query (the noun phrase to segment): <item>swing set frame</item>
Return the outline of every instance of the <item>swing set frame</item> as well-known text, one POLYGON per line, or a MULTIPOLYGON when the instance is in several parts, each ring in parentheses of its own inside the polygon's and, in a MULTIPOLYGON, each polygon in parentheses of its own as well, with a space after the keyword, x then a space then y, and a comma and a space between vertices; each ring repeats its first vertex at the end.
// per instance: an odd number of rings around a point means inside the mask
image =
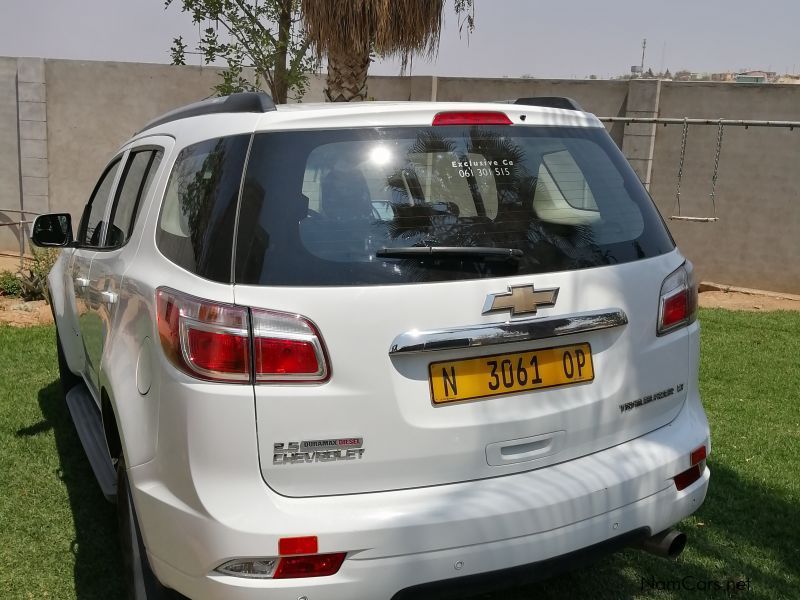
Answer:
POLYGON ((716 208, 716 185, 718 180, 720 159, 722 149, 724 129, 728 127, 763 127, 786 128, 792 131, 796 128, 800 128, 800 121, 744 120, 718 119, 678 118, 601 117, 600 121, 606 123, 642 124, 673 125, 682 125, 682 133, 679 164, 677 175, 675 196, 676 214, 669 217, 671 220, 697 222, 715 222, 719 220, 716 208), (689 127, 696 126, 717 126, 717 132, 713 172, 711 178, 711 190, 709 196, 712 206, 712 216, 703 217, 683 215, 681 208, 681 188, 689 127))

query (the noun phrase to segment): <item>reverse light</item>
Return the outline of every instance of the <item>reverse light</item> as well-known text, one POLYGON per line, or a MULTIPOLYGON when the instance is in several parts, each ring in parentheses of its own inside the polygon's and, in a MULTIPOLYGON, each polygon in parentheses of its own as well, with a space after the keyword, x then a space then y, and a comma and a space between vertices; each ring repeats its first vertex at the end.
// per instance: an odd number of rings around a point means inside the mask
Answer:
POLYGON ((279 558, 262 558, 260 559, 237 559, 229 561, 217 567, 216 571, 222 574, 239 577, 255 579, 260 578, 272 578, 276 566, 279 558))
POLYGON ((208 301, 167 288, 159 288, 156 293, 156 306, 159 337, 165 354, 172 364, 185 373, 202 380, 233 383, 282 383, 321 382, 329 379, 330 371, 320 335, 312 323, 298 315, 208 301))
POLYGON ((512 121, 505 113, 494 111, 450 111, 437 113, 434 117, 432 124, 434 126, 469 125, 511 125, 512 121))
POLYGON ((693 322, 696 318, 697 306, 697 287, 694 279, 693 268, 690 262, 686 261, 683 265, 670 274, 663 282, 660 290, 657 335, 664 335, 693 322))

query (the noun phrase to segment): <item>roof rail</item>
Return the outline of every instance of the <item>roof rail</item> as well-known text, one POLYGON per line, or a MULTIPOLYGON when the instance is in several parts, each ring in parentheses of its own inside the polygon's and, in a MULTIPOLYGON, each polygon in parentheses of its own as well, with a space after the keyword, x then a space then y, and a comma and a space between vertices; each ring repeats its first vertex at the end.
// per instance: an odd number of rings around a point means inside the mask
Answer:
POLYGON ((514 101, 514 104, 535 106, 561 109, 583 111, 584 109, 574 100, 568 97, 548 96, 544 97, 531 97, 519 98, 514 101))
POLYGON ((241 92, 226 96, 212 98, 177 108, 160 116, 146 124, 139 133, 148 129, 177 120, 201 115, 225 113, 263 113, 276 110, 276 106, 270 96, 263 92, 241 92))

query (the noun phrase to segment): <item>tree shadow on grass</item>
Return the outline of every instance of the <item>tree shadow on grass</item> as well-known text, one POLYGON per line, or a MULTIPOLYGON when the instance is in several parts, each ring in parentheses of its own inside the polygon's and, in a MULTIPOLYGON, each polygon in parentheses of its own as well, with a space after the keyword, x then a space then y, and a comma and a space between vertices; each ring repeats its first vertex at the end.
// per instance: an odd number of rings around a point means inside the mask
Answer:
POLYGON ((76 537, 71 545, 75 558, 74 578, 75 592, 78 600, 111 600, 125 597, 121 560, 118 545, 115 507, 106 501, 94 477, 71 419, 60 384, 57 379, 39 391, 38 400, 43 417, 43 421, 18 431, 17 436, 33 436, 52 428, 61 465, 59 475, 66 487, 73 517, 76 537))
POLYGON ((603 559, 593 565, 549 580, 499 593, 476 596, 473 600, 514 600, 580 598, 607 599, 660 598, 726 598, 738 596, 749 599, 800 598, 800 505, 762 484, 744 479, 739 473, 724 465, 711 464, 712 477, 706 501, 696 514, 679 524, 678 528, 687 533, 689 539, 686 552, 676 561, 658 558, 631 548, 603 559))
MULTIPOLYGON (((708 497, 698 512, 678 526, 689 536, 687 551, 676 561, 660 559, 635 550, 628 550, 605 558, 594 565, 534 585, 473 597, 485 600, 512 600, 580 598, 607 599, 636 598, 727 598, 738 594, 706 585, 706 589, 686 589, 675 585, 703 588, 703 582, 749 581, 749 589, 740 592, 745 599, 796 598, 800 587, 800 505, 763 484, 743 478, 740 473, 723 464, 717 464, 711 460, 712 477, 708 497)), ((75 555, 75 589, 78 600, 124 598, 117 536, 115 507, 106 502, 96 482, 73 425, 58 380, 39 390, 38 398, 44 421, 18 431, 16 435, 31 436, 53 428, 61 463, 61 478, 66 484, 76 532, 73 548, 75 555)))

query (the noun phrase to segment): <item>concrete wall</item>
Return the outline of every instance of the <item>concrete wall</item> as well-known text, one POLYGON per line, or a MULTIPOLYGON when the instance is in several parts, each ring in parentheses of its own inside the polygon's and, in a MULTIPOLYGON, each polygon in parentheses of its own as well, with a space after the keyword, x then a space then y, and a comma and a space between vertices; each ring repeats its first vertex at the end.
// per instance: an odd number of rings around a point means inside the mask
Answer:
MULTIPOLYGON (((118 147, 148 120, 170 109, 209 96, 218 80, 218 69, 144 64, 0 58, 0 209, 24 207, 28 210, 71 211, 77 220, 99 174, 118 147)), ((717 192, 718 223, 706 224, 667 221, 684 254, 695 262, 700 278, 734 285, 800 293, 800 130, 727 128, 724 135, 717 192)), ((599 116, 644 116, 800 120, 800 86, 632 81, 505 79, 474 79, 417 76, 411 77, 370 77, 367 94, 374 100, 493 100, 532 96, 568 96, 599 116)), ((673 212, 681 126, 613 125, 608 130, 651 193, 665 218, 673 212)), ((705 215, 711 211, 709 200, 716 128, 697 126, 690 130, 681 195, 684 214, 705 215)), ((18 251, 20 234, 12 227, 0 227, 0 251, 18 251)), ((304 101, 322 101, 325 77, 313 75, 304 101)), ((11 217, 0 212, 0 223, 11 217)))
MULTIPOLYGON (((707 280, 762 289, 800 293, 800 130, 728 127, 724 129, 716 191, 717 222, 710 224, 668 221, 668 225, 681 249, 697 266, 700 277, 707 280)), ((746 85, 662 82, 660 116, 800 121, 800 85, 746 85)), ((717 130, 713 125, 689 128, 681 195, 682 214, 705 216, 713 212, 710 198, 717 130)), ((665 218, 675 213, 675 196, 682 126, 659 127, 655 142, 651 194, 665 218)))
POLYGON ((403 77, 381 76, 376 76, 368 78, 368 98, 376 100, 419 101, 429 101, 433 99, 432 83, 434 78, 423 76, 407 76, 403 77))
MULTIPOLYGON (((0 58, 0 208, 20 209, 20 187, 17 104, 17 60, 12 58, 0 58)), ((18 250, 19 246, 19 232, 17 227, 0 226, 0 249, 18 250)), ((0 212, 0 223, 6 223, 11 221, 18 220, 18 215, 0 212)))
POLYGON ((49 163, 50 169, 50 200, 52 209, 72 212, 74 219, 79 217, 95 184, 106 164, 121 144, 152 118, 171 109, 209 96, 218 79, 218 70, 199 67, 174 68, 164 65, 48 60, 46 64, 49 163))

